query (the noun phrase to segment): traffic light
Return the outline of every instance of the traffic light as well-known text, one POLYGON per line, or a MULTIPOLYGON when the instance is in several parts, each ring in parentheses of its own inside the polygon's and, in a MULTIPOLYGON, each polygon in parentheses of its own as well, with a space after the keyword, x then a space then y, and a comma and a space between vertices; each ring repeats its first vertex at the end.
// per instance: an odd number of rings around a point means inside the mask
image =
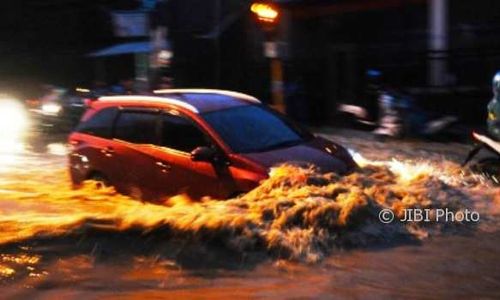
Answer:
POLYGON ((276 6, 273 5, 269 3, 260 2, 256 2, 251 5, 250 9, 260 23, 270 25, 276 24, 279 18, 280 14, 280 13, 276 6))

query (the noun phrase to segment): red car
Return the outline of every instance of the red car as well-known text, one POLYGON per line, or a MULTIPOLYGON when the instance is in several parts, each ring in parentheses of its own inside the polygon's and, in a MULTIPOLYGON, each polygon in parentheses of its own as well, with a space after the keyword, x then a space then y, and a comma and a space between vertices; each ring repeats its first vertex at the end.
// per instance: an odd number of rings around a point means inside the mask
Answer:
POLYGON ((157 90, 158 96, 123 96, 103 97, 92 103, 82 118, 81 122, 68 139, 72 149, 69 156, 69 165, 72 182, 76 185, 87 179, 99 180, 116 187, 118 191, 150 200, 160 197, 184 193, 194 198, 209 196, 222 199, 250 191, 269 175, 270 168, 285 162, 316 165, 321 171, 344 174, 352 171, 356 165, 349 153, 341 146, 312 134, 292 122, 284 116, 263 105, 256 98, 240 93, 216 90, 190 90, 157 90))

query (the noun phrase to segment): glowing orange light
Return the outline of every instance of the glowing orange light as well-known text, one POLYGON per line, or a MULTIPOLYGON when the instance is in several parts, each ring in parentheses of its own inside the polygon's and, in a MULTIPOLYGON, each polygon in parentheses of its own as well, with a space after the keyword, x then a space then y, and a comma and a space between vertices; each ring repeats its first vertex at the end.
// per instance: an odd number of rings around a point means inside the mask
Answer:
POLYGON ((275 22, 277 19, 279 15, 279 11, 272 6, 268 4, 262 3, 253 3, 250 8, 253 13, 255 13, 259 20, 266 22, 275 22))

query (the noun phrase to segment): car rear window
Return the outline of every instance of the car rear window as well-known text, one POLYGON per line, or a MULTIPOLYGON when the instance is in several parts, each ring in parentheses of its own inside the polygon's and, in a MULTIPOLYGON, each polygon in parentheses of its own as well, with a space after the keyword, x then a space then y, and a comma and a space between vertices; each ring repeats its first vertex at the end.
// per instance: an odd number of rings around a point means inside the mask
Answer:
POLYGON ((157 113, 126 111, 121 112, 115 125, 114 134, 114 138, 133 143, 142 144, 157 144, 158 142, 157 135, 158 115, 157 113))
POLYGON ((112 126, 118 112, 117 108, 112 107, 101 110, 97 112, 87 120, 79 124, 76 130, 78 132, 92 135, 105 138, 110 138, 111 136, 112 126))

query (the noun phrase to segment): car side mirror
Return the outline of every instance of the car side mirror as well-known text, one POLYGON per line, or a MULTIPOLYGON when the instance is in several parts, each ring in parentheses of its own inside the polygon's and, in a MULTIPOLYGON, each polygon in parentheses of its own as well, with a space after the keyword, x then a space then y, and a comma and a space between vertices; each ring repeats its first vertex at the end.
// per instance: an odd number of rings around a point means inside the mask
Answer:
POLYGON ((191 160, 193 161, 212 162, 215 160, 216 156, 216 150, 212 148, 201 146, 203 147, 198 147, 191 152, 191 160))

